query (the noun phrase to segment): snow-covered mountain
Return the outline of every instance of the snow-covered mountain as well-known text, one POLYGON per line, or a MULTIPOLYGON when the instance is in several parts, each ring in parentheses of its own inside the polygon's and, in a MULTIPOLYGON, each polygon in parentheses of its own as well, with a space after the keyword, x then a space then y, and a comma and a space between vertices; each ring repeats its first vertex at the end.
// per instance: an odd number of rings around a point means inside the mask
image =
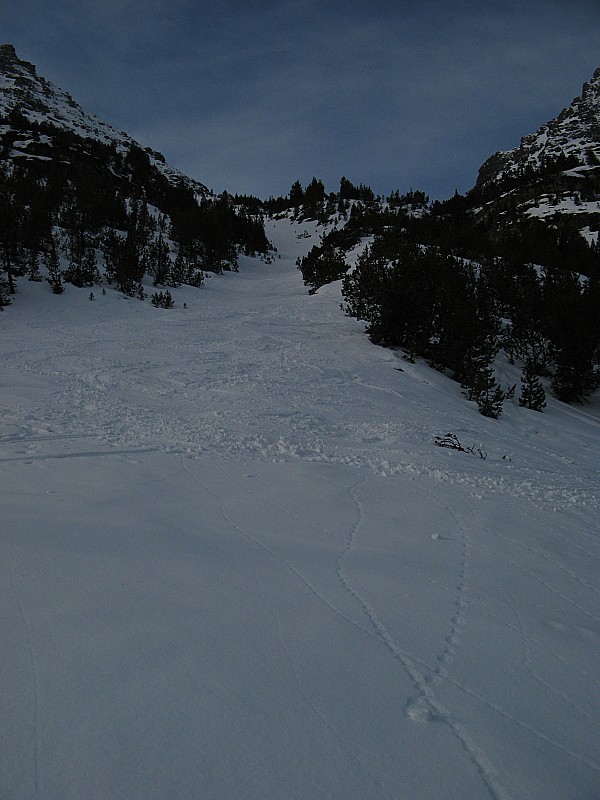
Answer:
POLYGON ((46 265, 54 291, 60 292, 63 278, 80 286, 93 286, 103 278, 127 294, 143 297, 142 280, 149 272, 156 285, 170 286, 201 282, 201 272, 235 268, 238 252, 266 252, 268 247, 261 215, 235 207, 227 194, 216 196, 204 186, 167 165, 163 156, 83 110, 69 94, 38 75, 34 66, 18 58, 12 45, 2 45, 0 55, 0 307, 9 303, 15 292, 15 278, 29 274, 30 280, 42 280, 41 266, 46 265))
POLYGON ((568 107, 563 109, 556 118, 541 126, 537 132, 523 137, 519 146, 511 150, 497 153, 485 162, 479 171, 478 185, 485 185, 493 181, 499 181, 529 167, 539 171, 546 162, 560 159, 564 157, 574 159, 580 167, 600 167, 600 68, 594 72, 593 79, 583 85, 581 96, 576 97, 568 107))
POLYGON ((600 225, 600 97, 600 68, 583 86, 581 94, 555 118, 540 127, 539 131, 523 137, 519 146, 511 150, 494 154, 481 167, 472 197, 477 204, 481 203, 477 214, 493 224, 502 225, 523 219, 535 217, 573 226, 589 238, 595 239, 600 225))
POLYGON ((110 124, 87 112, 64 90, 54 85, 38 74, 34 65, 17 57, 13 44, 0 45, 0 147, 2 159, 47 160, 63 147, 64 143, 58 140, 52 128, 74 135, 69 140, 68 146, 72 153, 74 146, 78 151, 79 156, 89 154, 89 146, 92 141, 107 146, 123 157, 135 150, 147 157, 149 168, 159 173, 173 185, 183 182, 201 197, 209 192, 204 185, 187 177, 166 163, 164 156, 148 147, 144 148, 125 132, 115 130, 110 124))
MULTIPOLYGON (((145 800, 433 800, 592 800, 600 783, 597 655, 600 638, 599 535, 600 399, 593 393, 585 406, 568 406, 548 392, 543 414, 522 405, 513 390, 522 372, 518 353, 495 358, 495 377, 506 392, 501 420, 481 415, 457 383, 400 347, 374 347, 361 322, 343 313, 340 274, 354 266, 381 232, 444 241, 461 207, 464 197, 432 213, 396 197, 396 216, 380 204, 331 198, 294 208, 285 204, 264 224, 277 253, 252 258, 251 216, 235 217, 226 197, 198 203, 193 185, 169 198, 172 226, 128 190, 149 187, 158 203, 174 176, 156 155, 87 114, 5 46, 1 50, 4 180, 0 226, 2 268, 17 284, 17 301, 0 318, 0 779, 2 800, 141 798, 145 800), (172 274, 175 234, 183 257, 205 259, 219 232, 236 226, 240 273, 212 274, 199 286, 172 274), (53 295, 40 254, 61 248, 63 273, 74 272, 79 237, 103 271, 89 283, 69 280, 53 295), (331 268, 309 295, 296 265, 328 241, 331 268), (175 305, 168 310, 140 301, 157 285, 170 285, 175 305), (128 293, 113 276, 133 264, 138 293, 128 293), (80 167, 93 182, 92 198, 77 181, 80 167), (191 254, 199 225, 205 237, 191 254), (100 183, 107 202, 96 206, 100 183)), ((441 295, 453 312, 481 270, 465 258, 446 269, 466 279, 459 291, 441 295)), ((567 368, 583 351, 585 328, 562 341, 567 368)), ((580 297, 579 275, 557 284, 560 300, 580 297)), ((521 346, 539 352, 538 330, 521 324, 521 346)), ((539 287, 535 268, 497 276, 539 287)))

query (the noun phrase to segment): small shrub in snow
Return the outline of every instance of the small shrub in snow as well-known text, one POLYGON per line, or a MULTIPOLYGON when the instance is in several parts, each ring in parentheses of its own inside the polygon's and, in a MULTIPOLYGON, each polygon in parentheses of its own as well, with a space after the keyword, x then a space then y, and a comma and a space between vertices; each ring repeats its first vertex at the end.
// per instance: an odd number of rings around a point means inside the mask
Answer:
POLYGON ((467 453, 473 454, 477 453, 484 461, 487 457, 487 453, 480 446, 475 451, 475 445, 468 447, 464 447, 455 434, 451 433, 447 433, 445 436, 435 436, 435 442, 436 446, 456 450, 467 453))
POLYGON ((476 397, 476 401, 478 405, 479 410, 482 415, 491 418, 496 419, 501 415, 503 408, 502 404, 505 398, 504 393, 495 382, 490 388, 486 390, 476 397))
POLYGON ((153 306, 167 309, 174 307, 174 302, 170 293, 168 289, 164 291, 156 292, 151 295, 151 301, 153 306))

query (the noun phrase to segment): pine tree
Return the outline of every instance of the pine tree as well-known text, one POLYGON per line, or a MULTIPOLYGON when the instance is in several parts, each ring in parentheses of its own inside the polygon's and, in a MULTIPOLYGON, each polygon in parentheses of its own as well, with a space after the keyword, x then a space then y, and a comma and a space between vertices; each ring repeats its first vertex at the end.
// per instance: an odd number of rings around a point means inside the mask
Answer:
POLYGON ((91 286, 99 283, 101 279, 97 264, 96 252, 94 246, 90 246, 85 249, 83 264, 83 275, 86 286, 91 286))
POLYGON ((340 181, 339 197, 342 199, 360 199, 356 188, 344 175, 340 181))
POLYGON ((303 204, 304 198, 304 192, 300 182, 296 181, 292 186, 289 193, 289 200, 292 207, 297 209, 303 204))
POLYGON ((39 271, 38 253, 34 250, 31 250, 28 257, 28 277, 29 281, 38 282, 43 281, 39 271))
POLYGON ((118 290, 131 297, 135 296, 143 279, 146 258, 144 250, 145 242, 141 243, 137 236, 135 229, 130 229, 124 241, 111 231, 104 241, 104 253, 106 266, 105 275, 110 283, 115 283, 118 290))
POLYGON ((8 292, 7 284, 4 278, 0 274, 0 311, 2 311, 4 306, 9 305, 11 302, 8 292))
POLYGON ((152 294, 151 298, 151 302, 154 307, 168 309, 174 307, 174 302, 172 297, 168 289, 163 292, 162 291, 158 292, 152 294))
POLYGON ((69 259, 69 266, 63 276, 66 281, 78 287, 90 287, 100 282, 100 276, 97 265, 95 248, 91 245, 87 245, 84 236, 69 235, 67 248, 69 259))
POLYGON ((497 383, 489 360, 483 355, 475 359, 473 359, 461 385, 468 390, 468 400, 475 400, 482 415, 487 417, 498 418, 502 412, 502 404, 506 396, 497 383))
POLYGON ((78 287, 83 287, 85 284, 83 263, 85 251, 85 239, 82 231, 70 232, 67 239, 67 251, 69 264, 63 276, 66 281, 78 287))
POLYGON ((181 284, 185 284, 197 287, 202 286, 204 282, 204 274, 199 265, 197 254, 186 255, 183 245, 180 242, 177 254, 172 270, 173 274, 173 285, 177 286, 181 284))
POLYGON ((478 405, 480 413, 484 416, 496 419, 501 415, 503 408, 503 402, 505 398, 505 394, 496 382, 491 367, 487 367, 482 371, 480 379, 480 389, 475 399, 478 405))
POLYGON ((48 282, 50 285, 53 293, 58 294, 62 293, 64 291, 64 287, 62 284, 62 272, 60 268, 59 252, 53 239, 46 254, 46 263, 48 271, 48 282))
POLYGON ((600 327, 597 322, 600 309, 600 287, 594 275, 583 287, 578 272, 557 268, 545 269, 545 291, 549 322, 549 338, 552 342, 555 367, 552 382, 553 393, 564 402, 581 402, 598 388, 600 377, 598 366, 600 350, 600 327))
POLYGON ((540 412, 542 412, 546 405, 545 392, 532 364, 527 361, 521 379, 521 394, 519 400, 519 406, 540 412))
POLYGON ((171 266, 171 283, 169 284, 175 287, 188 282, 189 268, 188 261, 184 258, 182 245, 181 244, 178 248, 177 254, 174 261, 171 266))
POLYGON ((2 168, 0 172, 0 272, 5 272, 7 289, 9 294, 16 294, 15 276, 21 274, 22 258, 22 250, 21 231, 24 212, 18 197, 18 178, 14 175, 10 175, 2 168))
POLYGON ((313 176, 313 178, 307 187, 304 194, 304 202, 306 206, 313 210, 325 200, 325 187, 322 181, 313 176))
POLYGON ((161 233, 157 240, 149 244, 148 249, 148 270, 153 277, 153 285, 172 285, 173 276, 172 273, 172 265, 168 246, 161 233))

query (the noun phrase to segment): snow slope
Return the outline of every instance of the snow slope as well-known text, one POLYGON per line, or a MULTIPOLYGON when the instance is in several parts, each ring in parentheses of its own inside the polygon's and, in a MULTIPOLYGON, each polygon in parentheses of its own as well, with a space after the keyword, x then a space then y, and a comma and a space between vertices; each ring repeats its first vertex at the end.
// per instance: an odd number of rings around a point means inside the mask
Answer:
MULTIPOLYGON (((508 405, 500 421, 486 419, 443 376, 369 343, 360 324, 339 312, 339 284, 308 296, 293 262, 316 242, 315 225, 280 220, 266 226, 282 257, 271 264, 241 258, 241 272, 208 278, 203 289, 175 289, 176 308, 165 312, 107 289, 107 295, 68 287, 60 297, 48 297, 49 286, 21 281, 18 301, 0 316, 0 465, 2 614, 0 779, 2 800, 133 800, 400 799, 591 800, 600 796, 599 650, 600 403, 569 408, 550 398, 544 415, 508 405), (434 437, 450 431, 487 452, 487 459, 434 446, 434 437)), ((507 364, 503 384, 518 379, 507 364)))

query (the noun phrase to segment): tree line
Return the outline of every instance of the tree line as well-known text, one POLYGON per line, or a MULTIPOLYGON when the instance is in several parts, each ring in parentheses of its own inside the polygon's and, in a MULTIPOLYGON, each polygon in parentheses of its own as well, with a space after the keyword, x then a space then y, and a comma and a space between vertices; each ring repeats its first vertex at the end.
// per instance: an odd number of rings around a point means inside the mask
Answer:
POLYGON ((497 417, 502 413, 502 403, 517 387, 501 387, 496 383, 493 362, 501 350, 511 362, 523 365, 520 405, 542 411, 546 401, 541 378, 546 378, 556 396, 567 403, 585 400, 600 386, 600 255, 597 244, 588 244, 580 234, 569 227, 553 228, 538 220, 527 220, 500 235, 473 221, 467 198, 457 194, 446 202, 429 204, 425 195, 411 191, 405 197, 395 192, 385 202, 355 203, 341 228, 334 225, 297 265, 310 292, 331 281, 341 279, 345 312, 366 322, 366 332, 379 345, 402 348, 409 359, 420 357, 461 384, 468 398, 476 401, 483 415, 497 417), (374 237, 349 273, 346 257, 348 251, 364 237, 374 237))
POLYGON ((59 294, 64 281, 79 286, 92 286, 100 281, 99 259, 105 263, 104 279, 126 294, 139 294, 143 276, 152 276, 155 285, 176 286, 182 283, 200 285, 203 272, 237 268, 238 253, 266 253, 269 247, 261 213, 236 204, 231 196, 199 196, 184 179, 174 185, 152 165, 146 152, 134 144, 125 152, 93 139, 85 139, 45 123, 31 123, 13 112, 10 119, 0 121, 13 126, 2 141, 4 160, 0 162, 0 307, 9 303, 19 277, 40 280, 40 265, 45 265, 52 290, 59 294), (36 138, 26 157, 8 158, 16 137, 25 130, 36 138))

